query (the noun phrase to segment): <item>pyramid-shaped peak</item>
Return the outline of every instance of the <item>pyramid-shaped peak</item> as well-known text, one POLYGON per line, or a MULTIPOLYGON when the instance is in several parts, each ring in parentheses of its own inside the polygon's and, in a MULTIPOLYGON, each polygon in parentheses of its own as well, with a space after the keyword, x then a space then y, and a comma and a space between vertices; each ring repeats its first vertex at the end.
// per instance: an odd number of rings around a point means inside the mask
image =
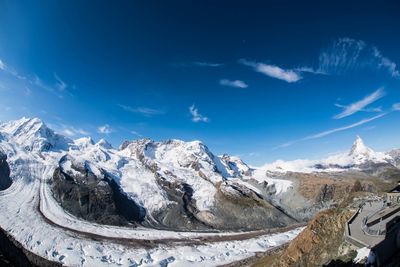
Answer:
POLYGON ((365 146, 364 142, 360 136, 358 135, 357 135, 355 140, 354 145, 359 146, 365 146))
POLYGON ((368 155, 372 153, 373 152, 372 149, 371 149, 365 145, 361 137, 359 136, 357 136, 355 141, 354 142, 350 151, 349 155, 354 156, 364 155, 368 155))

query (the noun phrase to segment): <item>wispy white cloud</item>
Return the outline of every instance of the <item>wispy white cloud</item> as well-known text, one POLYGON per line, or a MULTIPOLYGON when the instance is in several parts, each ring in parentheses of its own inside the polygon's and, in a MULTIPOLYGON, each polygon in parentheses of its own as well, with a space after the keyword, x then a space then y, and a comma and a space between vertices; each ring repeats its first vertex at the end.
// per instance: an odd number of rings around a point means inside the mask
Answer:
POLYGON ((400 111, 400 103, 394 103, 392 106, 392 110, 395 111, 400 111))
POLYGON ((317 71, 328 74, 340 75, 343 74, 361 69, 371 68, 374 69, 381 69, 389 73, 392 77, 399 78, 400 74, 395 63, 391 60, 383 55, 377 47, 370 45, 363 41, 349 38, 341 38, 336 40, 324 51, 319 56, 319 61, 317 71))
POLYGON ((62 125, 62 128, 61 133, 70 137, 81 136, 87 136, 91 134, 89 132, 85 130, 72 127, 73 126, 62 125))
POLYGON ((61 92, 65 91, 66 87, 67 89, 67 84, 57 75, 58 74, 54 72, 54 77, 56 81, 56 85, 55 86, 57 90, 61 92))
POLYGON ((224 65, 221 63, 205 62, 194 62, 195 65, 202 67, 219 67, 224 65))
POLYGON ((333 129, 321 132, 307 137, 302 140, 307 140, 319 138, 338 132, 350 129, 362 125, 380 118, 386 115, 386 113, 382 113, 373 117, 361 120, 357 122, 346 126, 333 129))
POLYGON ((238 80, 221 79, 220 81, 220 85, 233 87, 240 88, 247 88, 248 86, 244 81, 238 80))
POLYGON ((247 154, 249 157, 255 157, 261 155, 257 152, 251 152, 247 154))
MULTIPOLYGON (((83 129, 74 127, 75 126, 65 124, 63 123, 57 123, 55 124, 49 124, 49 126, 57 132, 64 135, 69 137, 84 136, 89 136, 90 134, 91 133, 83 129)), ((43 110, 38 113, 45 115, 46 113, 47 115, 47 111, 43 110)), ((57 118, 57 120, 61 120, 61 118, 57 118)))
POLYGON ((379 88, 379 89, 370 94, 366 96, 362 99, 349 105, 345 106, 337 104, 335 105, 344 109, 341 113, 333 117, 336 119, 340 119, 351 115, 357 112, 362 111, 370 111, 381 112, 381 108, 377 108, 370 110, 364 110, 364 108, 381 98, 385 95, 384 89, 383 88, 379 88))
POLYGON ((62 96, 54 89, 55 88, 46 84, 36 75, 33 76, 35 77, 31 80, 29 82, 34 85, 51 93, 53 93, 60 97, 61 98, 62 96))
POLYGON ((191 67, 208 67, 213 68, 220 67, 224 65, 223 63, 212 62, 202 61, 196 61, 194 62, 186 62, 172 63, 171 65, 175 67, 180 67, 184 68, 191 67))
POLYGON ((188 108, 192 117, 192 121, 195 122, 208 122, 209 120, 210 119, 206 117, 199 113, 198 109, 196 108, 194 104, 188 108))
POLYGON ((249 61, 245 59, 240 59, 239 62, 240 63, 246 66, 252 67, 255 71, 261 73, 270 77, 286 81, 286 82, 291 83, 296 82, 302 79, 300 72, 293 70, 288 69, 284 69, 275 65, 270 65, 268 64, 251 61, 249 61))
MULTIPOLYGON (((383 110, 382 106, 378 106, 380 107, 364 108, 360 109, 360 111, 369 112, 375 112, 379 113, 384 111, 383 110)), ((342 104, 335 103, 335 106, 341 108, 346 109, 347 107, 346 105, 342 105, 342 104)))
POLYGON ((29 91, 29 95, 33 93, 30 87, 36 87, 47 91, 59 97, 59 98, 63 98, 66 92, 70 93, 66 90, 68 86, 67 83, 60 78, 56 73, 53 74, 55 82, 51 84, 50 83, 46 83, 35 74, 29 75, 31 74, 25 75, 27 76, 21 74, 12 67, 4 63, 4 61, 0 60, 0 70, 23 83, 24 86, 22 87, 26 96, 29 91))
POLYGON ((312 68, 313 67, 302 66, 304 67, 299 67, 294 69, 294 71, 302 73, 310 73, 314 74, 329 75, 321 70, 312 68))
POLYGON ((28 87, 26 86, 24 91, 24 95, 27 96, 27 97, 32 95, 32 90, 28 87))
POLYGON ((302 140, 300 138, 299 140, 295 140, 284 143, 273 148, 273 150, 280 148, 285 148, 290 146, 302 140))
POLYGON ((74 137, 78 135, 88 135, 88 133, 82 130, 79 130, 71 128, 66 128, 62 130, 61 133, 65 135, 70 137, 74 137))
POLYGON ((371 125, 373 126, 364 127, 363 130, 366 131, 370 131, 376 129, 376 125, 371 125))
POLYGON ((98 130, 98 133, 105 134, 109 134, 113 132, 113 130, 108 124, 104 124, 106 125, 99 126, 97 130, 98 130))
POLYGON ((119 107, 126 111, 133 113, 138 113, 143 115, 149 117, 156 115, 160 115, 165 114, 165 111, 163 110, 156 109, 145 107, 132 107, 127 105, 119 104, 118 105, 119 107))
POLYGON ((324 131, 311 135, 307 136, 303 138, 287 142, 276 147, 273 149, 288 147, 299 142, 309 140, 321 138, 335 133, 351 129, 365 124, 383 117, 388 114, 387 113, 383 113, 369 118, 364 119, 352 124, 332 129, 324 131))
POLYGON ((11 67, 7 65, 0 59, 0 70, 4 72, 9 74, 9 75, 13 76, 19 80, 26 80, 26 77, 19 74, 16 70, 11 67))
POLYGON ((349 38, 340 38, 332 42, 332 43, 329 47, 319 54, 317 66, 305 66, 289 69, 285 69, 275 65, 261 63, 244 59, 240 59, 239 62, 244 65, 252 67, 256 71, 271 77, 283 80, 287 82, 297 82, 303 78, 302 74, 305 73, 328 75, 340 75, 364 69, 380 70, 384 71, 394 78, 400 78, 400 72, 395 62, 383 55, 378 48, 363 41, 349 38))
POLYGON ((142 137, 142 135, 136 131, 132 130, 131 132, 130 130, 130 133, 136 136, 141 137, 142 137))
POLYGON ((375 47, 373 47, 373 52, 374 56, 377 60, 378 64, 379 67, 385 69, 394 77, 398 78, 400 77, 400 73, 397 67, 396 63, 395 63, 388 58, 383 56, 381 52, 375 47))

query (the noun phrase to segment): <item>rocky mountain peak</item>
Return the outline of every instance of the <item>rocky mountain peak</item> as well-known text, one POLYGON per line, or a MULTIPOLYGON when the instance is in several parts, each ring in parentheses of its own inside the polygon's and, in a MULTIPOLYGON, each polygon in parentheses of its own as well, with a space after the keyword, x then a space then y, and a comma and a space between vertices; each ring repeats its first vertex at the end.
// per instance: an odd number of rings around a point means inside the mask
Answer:
POLYGON ((107 141, 105 139, 101 139, 95 144, 98 146, 102 147, 106 149, 112 149, 112 145, 107 141))
POLYGON ((64 150, 69 146, 67 145, 73 141, 61 135, 56 134, 54 131, 47 127, 45 123, 41 120, 37 118, 27 118, 23 117, 22 119, 11 121, 0 125, 0 132, 6 135, 6 137, 13 140, 20 145, 22 145, 26 150, 31 151, 47 151, 58 146, 64 150))
POLYGON ((356 156, 354 157, 363 156, 370 156, 373 152, 373 150, 366 146, 360 136, 357 136, 355 142, 354 142, 350 151, 349 156, 356 156))
POLYGON ((251 174, 252 169, 238 157, 234 156, 231 156, 227 154, 223 154, 220 158, 223 163, 226 167, 228 169, 232 172, 231 175, 233 176, 240 177, 244 175, 246 176, 250 176, 251 174))
POLYGON ((0 125, 0 130, 4 133, 11 135, 17 136, 18 135, 33 135, 43 133, 48 129, 47 127, 40 119, 36 118, 29 118, 23 117, 22 119, 7 122, 0 125))
POLYGON ((80 148, 86 148, 95 144, 92 138, 88 137, 84 137, 74 140, 74 143, 80 148))

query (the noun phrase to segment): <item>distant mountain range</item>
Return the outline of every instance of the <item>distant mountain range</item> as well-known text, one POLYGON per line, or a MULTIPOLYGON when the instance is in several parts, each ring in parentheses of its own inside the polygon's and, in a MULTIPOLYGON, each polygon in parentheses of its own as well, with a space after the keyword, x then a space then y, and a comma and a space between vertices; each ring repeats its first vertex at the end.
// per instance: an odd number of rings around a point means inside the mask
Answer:
MULTIPOLYGON (((294 219, 284 213, 270 203, 263 196, 280 180, 274 181, 265 176, 253 179, 254 171, 239 158, 227 155, 216 156, 200 141, 186 142, 175 140, 156 142, 149 139, 126 141, 118 148, 113 148, 105 139, 95 142, 90 138, 83 138, 72 140, 51 130, 39 119, 22 118, 22 119, 0 124, 0 148, 6 156, 12 171, 39 158, 42 162, 55 168, 49 183, 54 197, 66 211, 85 219, 108 224, 116 224, 139 223, 151 227, 179 229, 233 229, 244 228, 253 229, 265 227, 282 226, 292 223, 294 219)), ((290 181, 283 181, 279 187, 279 191, 285 191, 284 186, 290 185, 290 181)), ((20 177, 12 176, 12 180, 20 177)))
POLYGON ((285 161, 279 160, 265 165, 261 168, 268 172, 299 172, 303 173, 324 172, 339 172, 347 170, 368 170, 379 165, 386 165, 389 167, 398 167, 400 162, 400 149, 394 150, 387 152, 376 152, 365 145, 361 137, 357 136, 349 152, 335 155, 319 160, 301 160, 285 161))
MULTIPOLYGON (((277 161, 259 168, 251 168, 239 158, 225 154, 217 157, 200 141, 185 142, 178 140, 169 140, 160 142, 144 139, 123 142, 119 148, 113 148, 105 139, 95 142, 90 138, 83 138, 72 140, 51 130, 39 119, 22 118, 18 120, 0 124, 0 149, 7 160, 11 173, 10 178, 1 177, 3 188, 19 177, 16 173, 24 176, 23 166, 37 160, 53 168, 49 184, 54 198, 66 211, 84 219, 100 223, 121 225, 132 224, 140 224, 150 227, 178 229, 254 229, 268 227, 289 225, 302 217, 290 212, 293 205, 287 202, 297 198, 289 196, 297 192, 295 184, 298 178, 289 173, 337 173, 349 171, 360 171, 371 172, 391 168, 398 169, 400 151, 396 150, 387 153, 375 152, 364 144, 361 138, 357 137, 349 152, 318 160, 277 161)), ((313 202, 304 205, 309 207, 313 202)))
MULTIPOLYGON (((282 227, 297 227, 314 216, 318 211, 336 206, 352 192, 364 191, 368 193, 381 192, 381 186, 390 186, 394 179, 399 177, 400 151, 375 152, 364 144, 358 136, 349 152, 318 160, 277 161, 259 168, 251 168, 239 158, 225 154, 220 156, 215 155, 200 141, 185 142, 180 140, 170 140, 159 142, 148 139, 125 141, 116 149, 103 138, 97 142, 88 137, 73 140, 55 132, 39 119, 24 118, 0 124, 0 226, 37 255, 60 262, 76 263, 87 253, 81 249, 71 250, 70 244, 77 241, 76 248, 81 248, 81 243, 85 244, 86 249, 97 247, 90 252, 98 258, 86 257, 94 266, 98 261, 119 262, 118 258, 122 250, 129 261, 131 245, 149 246, 155 242, 185 242, 200 250, 204 240, 228 239, 238 241, 241 237, 231 237, 239 232, 247 239, 255 233, 242 233, 248 230, 259 230, 257 235, 268 229, 282 227), (58 247, 69 257, 59 256, 58 251, 48 252, 58 247), (105 254, 114 256, 104 259, 105 246, 110 251, 105 254), (119 248, 113 242, 123 245, 119 248)), ((292 239, 297 232, 282 235, 292 239)), ((226 251, 227 247, 223 245, 219 251, 226 251)))

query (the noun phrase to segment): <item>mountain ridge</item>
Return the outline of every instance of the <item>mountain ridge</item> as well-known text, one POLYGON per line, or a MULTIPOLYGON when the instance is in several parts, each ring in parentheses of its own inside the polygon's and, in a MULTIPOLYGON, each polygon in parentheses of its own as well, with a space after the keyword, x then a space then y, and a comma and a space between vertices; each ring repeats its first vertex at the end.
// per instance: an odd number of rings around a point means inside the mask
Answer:
POLYGON ((252 229, 268 226, 288 225, 296 215, 286 216, 282 206, 286 204, 285 209, 299 208, 299 203, 303 203, 305 207, 312 207, 313 203, 307 196, 316 196, 317 203, 328 201, 334 196, 329 194, 333 189, 331 182, 321 185, 321 192, 307 193, 294 197, 301 202, 291 201, 288 196, 297 190, 299 182, 303 185, 305 180, 300 180, 284 173, 324 173, 331 174, 349 171, 376 172, 381 173, 391 168, 395 168, 395 158, 386 153, 376 152, 366 146, 359 135, 349 152, 314 161, 300 160, 289 162, 280 161, 258 168, 250 167, 238 157, 225 154, 218 156, 214 155, 205 144, 200 141, 187 142, 175 139, 157 142, 147 138, 125 141, 116 149, 103 138, 96 142, 89 136, 73 140, 56 133, 45 125, 40 119, 23 119, 0 124, 0 145, 10 157, 10 161, 21 162, 34 160, 36 156, 55 168, 53 188, 58 195, 57 199, 69 212, 96 220, 89 211, 100 210, 100 206, 109 207, 109 213, 105 218, 99 213, 101 220, 122 221, 118 219, 120 201, 125 202, 132 206, 132 210, 142 210, 134 220, 152 227, 195 228, 235 228, 248 227, 252 229), (243 214, 242 209, 248 209, 248 214, 243 214), (96 205, 90 208, 89 203, 96 205))
POLYGON ((356 139, 348 152, 336 154, 319 160, 300 159, 289 161, 278 160, 274 162, 265 165, 259 168, 266 170, 266 172, 276 172, 280 173, 289 172, 311 173, 318 172, 339 172, 349 170, 361 170, 368 169, 375 164, 386 164, 396 166, 395 162, 400 158, 400 154, 395 154, 394 150, 387 152, 376 152, 367 146, 365 144, 360 136, 356 136, 356 139))
POLYGON ((5 137, 0 144, 11 156, 10 161, 20 162, 36 160, 44 160, 47 164, 55 168, 51 185, 57 201, 66 209, 73 214, 102 222, 109 219, 111 223, 122 221, 115 217, 124 210, 118 208, 121 201, 132 204, 132 210, 143 210, 147 212, 139 212, 132 222, 136 221, 152 227, 193 228, 218 228, 235 229, 240 228, 257 229, 267 226, 285 226, 294 221, 268 202, 261 191, 274 183, 260 184, 252 178, 252 169, 237 157, 226 155, 220 157, 213 154, 203 142, 197 141, 186 142, 174 139, 158 142, 147 138, 123 142, 118 149, 113 148, 106 140, 102 139, 97 142, 88 137, 72 140, 56 133, 38 119, 21 118, 23 119, 0 124, 0 131, 5 137), (102 205, 107 211, 104 216, 100 212, 102 205), (247 214, 242 213, 243 208, 249 209, 247 214))

